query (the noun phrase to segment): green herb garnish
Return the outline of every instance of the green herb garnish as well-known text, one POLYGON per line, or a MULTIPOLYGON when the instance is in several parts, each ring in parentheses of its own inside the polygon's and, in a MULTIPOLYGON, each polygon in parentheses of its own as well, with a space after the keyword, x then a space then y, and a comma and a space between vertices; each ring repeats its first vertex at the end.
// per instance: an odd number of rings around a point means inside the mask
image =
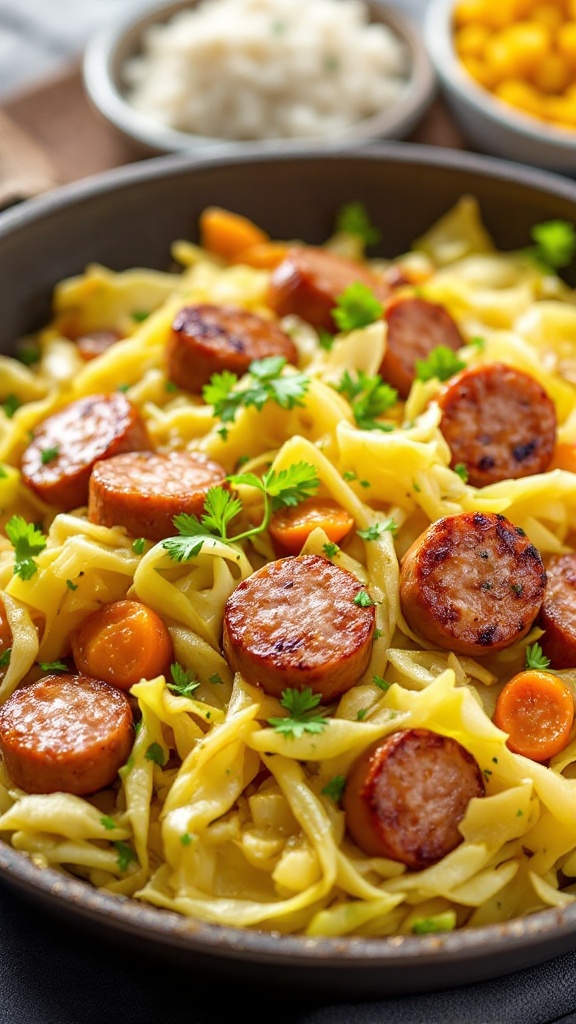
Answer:
POLYGON ((280 703, 288 712, 288 717, 271 717, 267 721, 276 731, 285 735, 289 738, 299 738, 305 733, 320 734, 327 725, 326 716, 326 711, 318 708, 322 697, 307 687, 302 690, 286 688, 282 693, 280 703))
MULTIPOLYGON (((205 402, 214 407, 214 414, 225 424, 233 423, 239 408, 254 406, 259 412, 267 402, 272 401, 285 410, 304 405, 302 399, 311 382, 302 372, 284 372, 287 362, 285 358, 280 356, 273 356, 260 360, 255 360, 250 364, 246 380, 238 387, 239 379, 236 374, 225 370, 220 374, 213 374, 202 393, 205 402)), ((225 427, 223 437, 228 433, 225 427)))
POLYGON ((21 515, 13 515, 7 522, 5 527, 6 533, 15 550, 15 558, 14 573, 24 580, 29 580, 36 572, 38 567, 33 558, 45 548, 47 541, 45 535, 32 524, 27 522, 21 515))
POLYGON ((417 379, 423 382, 434 379, 445 381, 464 368, 466 364, 458 357, 452 349, 444 345, 437 345, 425 360, 415 360, 415 374, 417 379))
POLYGON ((550 665, 550 659, 544 655, 543 650, 540 644, 535 643, 526 647, 525 658, 525 668, 530 669, 535 669, 546 670, 550 665))
POLYGON ((200 681, 194 672, 187 670, 180 664, 176 662, 170 666, 170 670, 172 681, 167 683, 168 688, 177 695, 189 698, 192 694, 200 685, 200 681))
POLYGON ((374 245, 381 239, 382 233, 379 228, 372 224, 363 203, 359 202, 350 202, 343 205, 338 212, 336 219, 336 232, 359 237, 367 245, 374 245))
POLYGON ((350 331, 364 327, 383 317, 383 308, 382 304, 367 285, 356 280, 346 287, 336 300, 336 307, 331 310, 332 317, 340 331, 350 331))
POLYGON ((394 428, 389 424, 383 424, 376 419, 395 405, 398 398, 398 393, 378 375, 372 377, 360 370, 355 378, 346 369, 338 385, 334 385, 335 389, 347 399, 350 404, 358 428, 367 430, 378 429, 388 432, 394 428))

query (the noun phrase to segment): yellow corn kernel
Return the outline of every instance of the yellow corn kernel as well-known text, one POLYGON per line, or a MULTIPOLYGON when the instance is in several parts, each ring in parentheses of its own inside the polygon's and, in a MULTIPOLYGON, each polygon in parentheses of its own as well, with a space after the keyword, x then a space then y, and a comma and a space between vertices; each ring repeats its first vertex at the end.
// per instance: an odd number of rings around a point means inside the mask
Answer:
POLYGON ((485 49, 484 58, 498 82, 508 78, 521 78, 530 74, 551 51, 551 34, 545 26, 532 22, 520 22, 493 35, 487 43, 485 49))
POLYGON ((558 31, 556 39, 557 50, 567 59, 573 69, 576 70, 576 21, 567 21, 558 31))
POLYGON ((550 96, 543 99, 543 109, 546 120, 565 128, 576 129, 576 102, 570 98, 555 96, 550 96))
POLYGON ((463 57, 461 62, 465 68, 474 80, 485 89, 492 90, 496 84, 496 80, 491 70, 484 61, 474 57, 463 57))
POLYGON ((552 32, 557 32, 565 19, 563 8, 554 3, 542 3, 536 5, 533 9, 531 15, 531 20, 544 25, 549 28, 552 32))
POLYGON ((542 101, 541 97, 533 87, 524 81, 517 79, 508 79, 497 86, 495 90, 495 95, 504 102, 530 115, 541 118, 544 116, 542 101))
POLYGON ((489 28, 478 24, 470 24, 464 26, 456 31, 454 39, 455 47, 457 54, 461 57, 481 57, 483 53, 489 34, 489 28))
POLYGON ((572 80, 572 74, 570 66, 565 57, 558 53, 553 52, 544 56, 532 73, 531 78, 537 89, 546 94, 560 94, 568 87, 572 80))

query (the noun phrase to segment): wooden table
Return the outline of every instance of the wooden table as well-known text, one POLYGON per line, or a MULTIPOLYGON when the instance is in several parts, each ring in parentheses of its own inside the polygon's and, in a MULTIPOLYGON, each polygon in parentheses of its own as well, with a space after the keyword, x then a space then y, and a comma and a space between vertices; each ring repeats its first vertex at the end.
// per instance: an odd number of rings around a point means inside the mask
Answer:
MULTIPOLYGON (((79 65, 75 63, 33 89, 16 95, 0 106, 0 205, 7 205, 19 198, 25 198, 50 188, 141 159, 141 153, 107 124, 93 108, 85 93, 79 65)), ((468 148, 442 100, 437 98, 408 140, 420 143, 460 149, 468 148)))

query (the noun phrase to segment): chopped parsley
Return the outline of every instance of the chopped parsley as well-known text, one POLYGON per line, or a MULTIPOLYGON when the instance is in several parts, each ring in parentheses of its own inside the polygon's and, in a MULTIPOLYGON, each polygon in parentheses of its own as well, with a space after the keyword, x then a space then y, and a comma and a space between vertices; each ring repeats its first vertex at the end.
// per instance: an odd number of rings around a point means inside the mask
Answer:
POLYGON ((377 675, 373 675, 372 680, 373 684, 380 688, 383 692, 387 692, 391 685, 391 684, 387 681, 381 676, 377 675))
POLYGON ((336 305, 331 311, 333 319, 340 331, 350 331, 367 326, 383 316, 383 308, 382 304, 367 285, 356 280, 346 287, 336 300, 336 305))
POLYGON ((454 910, 447 910, 442 913, 427 917, 419 918, 413 921, 411 930, 413 934, 429 934, 439 932, 453 931, 456 926, 456 914, 454 910))
POLYGON ((336 221, 336 232, 359 237, 365 245, 374 245, 381 239, 382 233, 379 228, 372 224, 363 203, 359 202, 348 202, 341 207, 337 214, 336 221))
POLYGON ((236 543, 261 533, 268 527, 272 513, 281 508, 294 507, 317 490, 320 484, 315 468, 306 462, 300 462, 278 472, 270 468, 261 478, 251 473, 232 475, 226 479, 235 486, 241 484, 253 487, 261 491, 265 503, 261 523, 239 534, 228 536, 228 526, 242 509, 242 503, 221 486, 210 488, 207 494, 204 506, 205 511, 201 518, 185 513, 177 515, 172 519, 179 535, 165 540, 163 546, 174 561, 180 562, 188 560, 197 555, 206 541, 218 539, 226 543, 236 543))
POLYGON ((330 333, 324 329, 320 328, 318 332, 318 339, 319 345, 322 349, 326 351, 330 351, 334 345, 335 337, 330 333))
POLYGON ((7 479, 9 474, 8 473, 6 467, 1 464, 0 465, 0 479, 7 479))
MULTIPOLYGON (((210 381, 203 389, 203 397, 206 403, 213 406, 215 416, 219 418, 223 425, 233 423, 239 408, 252 406, 260 411, 267 402, 272 401, 285 410, 304 405, 302 399, 308 389, 310 381, 303 373, 297 371, 284 373, 287 361, 283 356, 273 356, 258 360, 252 361, 248 369, 247 380, 238 388, 239 379, 236 374, 226 371, 211 376, 210 381)), ((225 425, 220 432, 224 438, 228 435, 225 425)))
POLYGON ((351 406, 357 426, 361 429, 369 430, 376 429, 387 431, 394 429, 388 424, 383 424, 376 419, 395 405, 398 398, 398 393, 378 375, 371 376, 360 370, 355 378, 346 369, 338 385, 333 385, 335 389, 347 399, 351 406))
POLYGON ((126 872, 129 868, 130 864, 137 861, 136 853, 134 851, 129 845, 121 841, 117 841, 113 844, 117 851, 119 868, 122 872, 126 872))
POLYGON ((330 559, 334 558, 340 549, 338 545, 332 542, 327 542, 329 543, 324 544, 322 549, 324 553, 326 558, 330 559))
POLYGON ((322 788, 321 793, 336 803, 338 803, 341 799, 345 788, 346 782, 345 776, 337 775, 331 778, 326 785, 322 788))
POLYGON ((41 353, 39 346, 33 343, 21 345, 16 353, 16 358, 26 366, 30 366, 40 361, 41 353))
POLYGON ((164 385, 164 389, 166 393, 173 393, 179 390, 177 385, 171 380, 166 380, 164 385))
POLYGON ((5 527, 6 533, 15 550, 15 557, 14 574, 20 576, 24 580, 29 580, 36 572, 38 567, 34 559, 46 546, 47 540, 44 534, 31 523, 27 523, 21 515, 13 515, 7 522, 5 527))
POLYGON ((11 393, 5 399, 1 406, 7 418, 12 418, 14 414, 21 404, 20 399, 15 394, 11 393))
POLYGON ((468 480, 469 474, 466 465, 463 463, 457 463, 453 468, 453 470, 460 478, 465 484, 468 480))
POLYGON ((275 730, 289 738, 299 738, 305 733, 319 734, 327 726, 326 711, 318 708, 322 695, 313 693, 312 688, 308 687, 301 690, 288 688, 282 692, 280 703, 289 713, 286 717, 271 717, 267 721, 275 730))
POLYGON ((208 682, 209 682, 213 684, 219 684, 223 685, 224 681, 218 673, 215 673, 209 677, 208 682))
POLYGON ((0 668, 6 668, 10 663, 12 649, 13 648, 9 647, 0 654, 0 668))
POLYGON ((417 359, 415 363, 415 374, 417 379, 424 382, 434 379, 445 381, 464 368, 466 364, 461 360, 451 348, 442 344, 433 348, 426 360, 417 359))
POLYGON ((356 595, 353 600, 355 604, 361 607, 368 607, 375 606, 376 602, 370 597, 369 593, 365 590, 360 590, 356 595))
POLYGON ((373 524, 365 530, 358 530, 357 533, 360 538, 367 541, 373 541, 377 540, 386 532, 397 532, 398 526, 393 518, 390 517, 382 521, 373 524))
POLYGON ((69 667, 66 663, 60 660, 58 660, 51 662, 37 662, 42 671, 49 672, 68 672, 69 667))
POLYGON ((188 832, 182 834, 179 838, 182 845, 185 846, 190 845, 192 842, 192 838, 188 832))
POLYGON ((537 643, 535 643, 526 647, 525 658, 525 668, 530 669, 537 669, 546 670, 550 665, 550 659, 544 655, 541 645, 537 643))
POLYGON ((184 668, 181 664, 176 662, 170 666, 170 670, 172 681, 167 683, 168 688, 177 695, 184 697, 190 697, 195 690, 200 686, 200 681, 195 673, 184 668))
POLYGON ((576 254, 576 232, 574 226, 565 220, 557 219, 543 222, 534 226, 529 233, 535 245, 527 250, 545 270, 554 271, 569 267, 576 254))
POLYGON ((69 590, 74 591, 78 588, 78 584, 76 584, 70 579, 66 579, 66 585, 69 590))
POLYGON ((54 461, 59 457, 60 452, 60 448, 56 446, 44 448, 41 452, 41 463, 45 465, 49 464, 54 461))
POLYGON ((365 718, 368 713, 368 709, 364 708, 360 708, 357 713, 356 718, 357 721, 361 721, 365 719, 365 718))
POLYGON ((469 343, 473 346, 479 351, 482 351, 486 346, 486 340, 481 336, 475 336, 470 339, 469 343))
POLYGON ((149 311, 143 310, 133 310, 130 315, 133 320, 138 323, 142 322, 147 319, 149 315, 149 311))
POLYGON ((145 546, 146 542, 145 538, 141 537, 134 540, 132 546, 132 550, 134 553, 139 555, 143 553, 145 546))
POLYGON ((153 742, 148 747, 145 754, 145 758, 153 762, 162 768, 166 764, 166 759, 164 751, 161 745, 157 742, 153 742))
POLYGON ((105 815, 100 818, 100 822, 106 830, 113 830, 117 827, 116 823, 112 817, 107 815, 105 815))

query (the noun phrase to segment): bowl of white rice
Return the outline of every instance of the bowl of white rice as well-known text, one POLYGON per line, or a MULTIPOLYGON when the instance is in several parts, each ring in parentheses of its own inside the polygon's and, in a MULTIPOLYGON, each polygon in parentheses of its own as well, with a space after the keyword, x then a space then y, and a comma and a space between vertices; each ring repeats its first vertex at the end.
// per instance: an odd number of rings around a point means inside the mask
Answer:
POLYGON ((394 3, 371 0, 166 0, 131 18, 116 21, 89 39, 84 53, 83 74, 85 90, 96 111, 144 153, 212 151, 236 153, 245 144, 256 150, 287 152, 311 142, 323 148, 344 148, 373 139, 405 139, 421 120, 436 92, 436 76, 417 24, 394 3))

